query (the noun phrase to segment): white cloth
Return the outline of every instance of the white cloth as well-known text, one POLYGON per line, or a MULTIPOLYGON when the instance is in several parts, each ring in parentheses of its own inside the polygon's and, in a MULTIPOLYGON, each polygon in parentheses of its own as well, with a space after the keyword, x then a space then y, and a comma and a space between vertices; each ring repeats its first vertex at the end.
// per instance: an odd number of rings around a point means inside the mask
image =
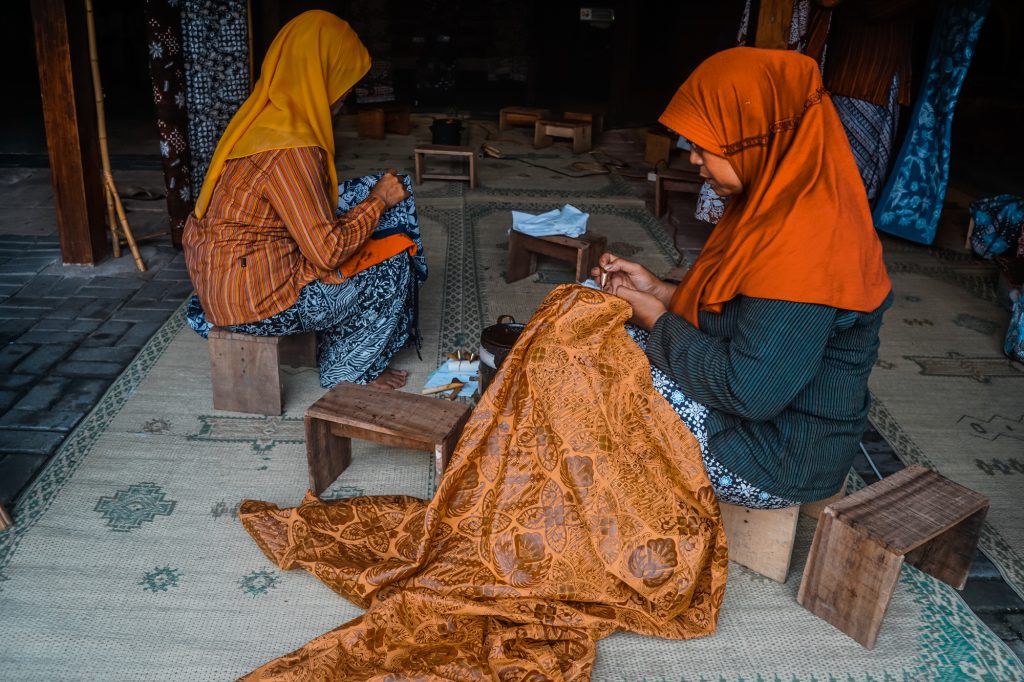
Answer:
POLYGON ((536 215, 518 211, 512 211, 512 229, 528 235, 537 237, 558 235, 570 237, 578 237, 586 232, 589 215, 566 203, 561 209, 557 209, 536 215))

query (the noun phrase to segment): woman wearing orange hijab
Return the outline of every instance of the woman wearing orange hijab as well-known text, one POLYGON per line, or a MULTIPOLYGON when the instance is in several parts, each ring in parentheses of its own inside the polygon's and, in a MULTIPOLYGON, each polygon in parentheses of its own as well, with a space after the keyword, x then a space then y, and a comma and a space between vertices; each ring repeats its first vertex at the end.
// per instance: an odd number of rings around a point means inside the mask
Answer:
POLYGON ((677 92, 659 121, 692 142, 691 160, 718 194, 732 198, 697 260, 678 286, 663 282, 640 265, 606 253, 594 275, 608 274, 605 288, 633 305, 637 340, 646 350, 656 385, 699 439, 709 477, 722 501, 758 508, 777 508, 828 497, 841 486, 867 422, 867 378, 876 359, 882 314, 891 302, 890 285, 861 179, 842 127, 812 59, 795 53, 742 47, 719 52, 699 66, 677 92))
POLYGON ((343 380, 395 388, 405 384, 405 372, 387 369, 393 355, 409 340, 413 324, 413 278, 409 255, 416 252, 416 243, 402 232, 372 239, 383 213, 410 198, 405 187, 392 171, 383 175, 364 200, 337 218, 338 196, 332 120, 350 90, 370 69, 370 56, 349 24, 328 12, 309 10, 287 23, 272 42, 251 95, 236 113, 217 146, 194 211, 186 223, 183 240, 186 262, 197 294, 190 303, 187 320, 203 336, 213 325, 252 335, 277 336, 316 330, 321 382, 327 388, 343 380))

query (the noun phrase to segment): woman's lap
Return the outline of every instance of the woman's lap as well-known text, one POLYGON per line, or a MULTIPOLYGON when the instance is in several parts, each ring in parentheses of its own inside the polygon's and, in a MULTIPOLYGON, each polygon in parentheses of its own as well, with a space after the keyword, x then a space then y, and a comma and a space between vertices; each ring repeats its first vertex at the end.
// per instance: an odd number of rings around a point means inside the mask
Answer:
MULTIPOLYGON (((653 386, 668 402, 697 440, 699 445, 706 472, 719 501, 755 509, 777 509, 799 504, 771 494, 750 483, 732 472, 715 458, 708 447, 706 426, 707 407, 700 403, 687 397, 679 386, 661 370, 651 365, 653 386)), ((632 325, 627 325, 626 330, 641 348, 645 348, 649 333, 632 325)))
MULTIPOLYGON (((263 320, 223 327, 230 331, 257 336, 281 336, 312 331, 317 333, 321 383, 327 388, 343 381, 366 383, 377 378, 387 367, 393 356, 409 339, 413 313, 411 267, 407 254, 399 254, 354 276, 340 284, 331 284, 315 281, 303 287, 295 304, 283 311, 263 320)), ((193 296, 185 313, 189 327, 205 338, 213 325, 207 321, 198 298, 193 296)))

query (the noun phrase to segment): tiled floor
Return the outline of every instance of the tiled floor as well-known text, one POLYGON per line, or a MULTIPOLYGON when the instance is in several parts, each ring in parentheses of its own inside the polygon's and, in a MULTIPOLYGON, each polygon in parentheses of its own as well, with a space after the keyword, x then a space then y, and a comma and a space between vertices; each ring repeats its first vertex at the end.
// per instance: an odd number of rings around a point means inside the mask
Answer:
MULTIPOLYGON (((181 255, 164 239, 142 246, 148 272, 136 272, 130 256, 107 260, 95 267, 61 266, 53 222, 52 194, 46 169, 30 158, 23 168, 6 156, 0 160, 0 194, 0 502, 9 502, 21 491, 84 416, 95 406, 109 385, 154 332, 181 303, 192 288, 181 255)), ((1003 580, 993 564, 979 553, 963 596, 966 602, 1020 656, 1024 659, 1024 602, 1003 580)), ((675 236, 686 261, 692 263, 711 227, 692 219, 692 197, 673 195, 662 223, 675 236)), ((863 440, 871 461, 859 454, 854 469, 869 483, 902 468, 888 444, 870 427, 863 440)), ((605 138, 604 149, 609 155, 642 169, 642 151, 636 135, 611 132, 605 138)), ((159 176, 152 162, 124 169, 117 175, 124 183, 159 187, 159 176)), ((164 222, 162 203, 135 206, 136 222, 158 226, 164 222)), ((653 207, 653 184, 642 179, 631 179, 632 188, 653 207)))

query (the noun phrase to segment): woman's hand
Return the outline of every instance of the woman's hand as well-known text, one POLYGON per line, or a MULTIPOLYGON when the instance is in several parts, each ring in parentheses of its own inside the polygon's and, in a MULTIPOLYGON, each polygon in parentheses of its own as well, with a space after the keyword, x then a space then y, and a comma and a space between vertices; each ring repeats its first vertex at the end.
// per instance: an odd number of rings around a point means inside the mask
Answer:
POLYGON ((410 195, 406 190, 401 180, 397 178, 395 169, 389 169, 372 188, 369 196, 375 196, 381 199, 384 203, 387 210, 408 198, 410 195))
POLYGON ((666 306, 654 295, 632 289, 627 286, 618 286, 612 293, 626 300, 633 307, 633 316, 630 321, 637 326, 650 331, 659 318, 667 312, 666 306))
POLYGON ((624 287, 652 296, 661 302, 663 308, 668 306, 675 287, 662 281, 640 264, 625 259, 611 253, 606 252, 600 257, 598 267, 594 268, 591 274, 595 281, 602 284, 602 276, 607 275, 603 284, 603 290, 618 295, 617 289, 624 287))

